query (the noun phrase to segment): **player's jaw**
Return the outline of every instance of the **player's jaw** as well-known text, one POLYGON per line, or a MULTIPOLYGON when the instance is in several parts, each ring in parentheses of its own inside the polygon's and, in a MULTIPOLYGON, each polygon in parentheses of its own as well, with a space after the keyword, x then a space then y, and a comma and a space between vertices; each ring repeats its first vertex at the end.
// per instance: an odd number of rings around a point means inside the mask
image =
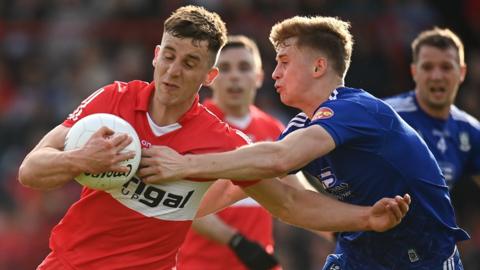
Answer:
POLYGON ((290 100, 288 93, 288 92, 285 86, 281 84, 276 82, 274 86, 275 88, 277 93, 279 94, 281 102, 286 105, 291 106, 293 105, 290 100))

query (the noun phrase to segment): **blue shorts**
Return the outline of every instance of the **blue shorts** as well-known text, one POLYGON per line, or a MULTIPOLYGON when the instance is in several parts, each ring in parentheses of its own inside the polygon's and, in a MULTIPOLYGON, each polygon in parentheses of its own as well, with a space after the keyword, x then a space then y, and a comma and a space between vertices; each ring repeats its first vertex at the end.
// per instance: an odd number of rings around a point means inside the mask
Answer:
POLYGON ((326 262, 322 270, 369 270, 373 269, 378 270, 408 270, 406 269, 414 270, 412 269, 419 270, 464 270, 459 253, 456 247, 453 253, 449 258, 439 265, 429 265, 413 266, 409 268, 402 267, 398 268, 385 268, 364 264, 355 263, 349 262, 344 254, 331 254, 327 257, 326 262))

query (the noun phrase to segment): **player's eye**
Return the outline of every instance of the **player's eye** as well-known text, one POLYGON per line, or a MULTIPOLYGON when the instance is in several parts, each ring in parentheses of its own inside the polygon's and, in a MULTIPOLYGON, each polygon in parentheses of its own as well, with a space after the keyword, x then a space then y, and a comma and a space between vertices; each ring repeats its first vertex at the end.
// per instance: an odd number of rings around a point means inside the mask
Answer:
POLYGON ((185 61, 184 63, 185 67, 188 67, 186 68, 191 69, 195 67, 195 63, 192 61, 185 61))
POLYGON ((220 72, 225 73, 230 72, 231 68, 230 65, 225 64, 221 64, 217 66, 219 67, 218 68, 220 72))
POLYGON ((241 63, 239 67, 239 70, 242 72, 248 72, 252 70, 252 66, 248 63, 241 63))
POLYGON ((453 69, 453 66, 449 64, 445 64, 441 66, 442 71, 448 72, 449 71, 453 69))
POLYGON ((168 60, 174 60, 174 58, 173 54, 163 54, 162 57, 163 59, 168 60))
POLYGON ((425 71, 431 71, 433 68, 433 66, 429 64, 425 64, 420 67, 425 71))

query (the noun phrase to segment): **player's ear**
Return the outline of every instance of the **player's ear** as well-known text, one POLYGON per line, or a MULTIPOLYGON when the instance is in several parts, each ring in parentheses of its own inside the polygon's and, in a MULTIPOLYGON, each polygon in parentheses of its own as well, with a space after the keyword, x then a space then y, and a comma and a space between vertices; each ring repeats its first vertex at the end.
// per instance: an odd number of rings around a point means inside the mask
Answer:
POLYGON ((326 73, 328 66, 328 62, 326 58, 324 57, 317 57, 314 62, 314 64, 312 68, 312 73, 313 77, 317 78, 320 77, 326 73))
POLYGON ((259 69, 256 74, 256 78, 255 85, 258 90, 262 85, 264 80, 264 73, 263 69, 259 69))
POLYGON ((154 53, 154 58, 152 60, 152 65, 155 67, 157 59, 160 53, 160 45, 156 45, 154 53))
POLYGON ((412 77, 415 82, 416 80, 417 68, 415 63, 411 63, 410 68, 411 77, 412 77))
POLYGON ((204 86, 210 86, 218 75, 219 73, 219 69, 216 67, 212 67, 208 72, 203 83, 204 86))
POLYGON ((464 64, 460 66, 460 82, 463 82, 465 78, 467 70, 467 66, 468 65, 464 64))

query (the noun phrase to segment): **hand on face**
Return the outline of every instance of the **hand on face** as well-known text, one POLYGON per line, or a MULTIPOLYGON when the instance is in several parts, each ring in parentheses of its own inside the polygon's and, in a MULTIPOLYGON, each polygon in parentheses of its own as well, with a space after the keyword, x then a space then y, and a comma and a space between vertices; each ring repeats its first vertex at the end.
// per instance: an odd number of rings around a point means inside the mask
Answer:
POLYGON ((187 160, 186 158, 167 146, 154 146, 142 150, 142 158, 140 164, 140 168, 137 172, 137 174, 145 183, 156 184, 184 178, 183 172, 185 171, 187 160))
POLYGON ((397 195, 395 198, 384 198, 378 201, 374 204, 370 210, 369 219, 369 223, 371 230, 379 232, 383 232, 388 230, 394 227, 399 224, 408 211, 411 200, 410 196, 406 194, 402 197, 397 195))

